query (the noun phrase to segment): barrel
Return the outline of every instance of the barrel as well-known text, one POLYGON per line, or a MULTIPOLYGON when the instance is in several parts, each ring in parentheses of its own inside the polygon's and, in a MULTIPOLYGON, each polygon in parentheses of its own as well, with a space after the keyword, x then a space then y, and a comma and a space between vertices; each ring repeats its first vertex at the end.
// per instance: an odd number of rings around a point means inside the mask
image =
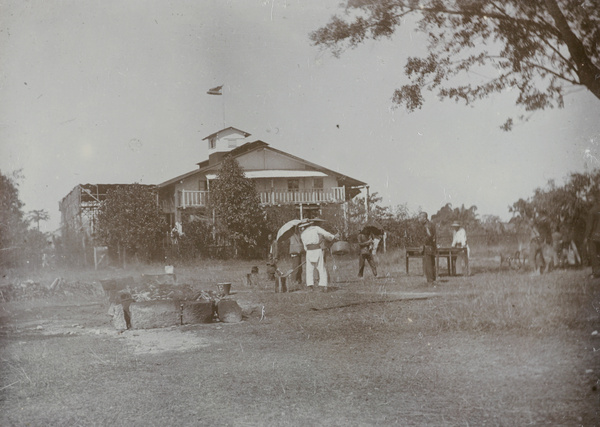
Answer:
POLYGON ((225 296, 230 294, 231 287, 231 283, 227 282, 228 283, 219 283, 217 284, 219 292, 219 293, 221 296, 225 296))
POLYGON ((348 242, 344 241, 337 241, 332 245, 331 249, 331 253, 334 255, 344 255, 350 252, 350 246, 348 242))

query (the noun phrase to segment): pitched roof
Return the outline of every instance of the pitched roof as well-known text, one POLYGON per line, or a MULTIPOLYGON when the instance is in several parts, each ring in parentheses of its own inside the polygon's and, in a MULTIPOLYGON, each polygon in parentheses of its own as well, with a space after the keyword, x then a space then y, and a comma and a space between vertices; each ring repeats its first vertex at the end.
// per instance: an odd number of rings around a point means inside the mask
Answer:
MULTIPOLYGON (((246 143, 232 150, 227 154, 235 158, 255 150, 264 149, 274 152, 292 159, 318 170, 337 177, 341 181, 346 185, 353 187, 365 186, 367 183, 337 172, 301 158, 277 149, 270 147, 266 142, 259 140, 252 142, 246 143)), ((158 187, 165 187, 195 174, 205 173, 210 171, 219 169, 222 161, 209 166, 206 161, 198 163, 199 169, 181 175, 159 184, 158 187)))
POLYGON ((283 155, 305 164, 314 168, 318 170, 326 172, 330 175, 334 175, 336 176, 347 185, 352 186, 360 186, 367 185, 367 183, 353 178, 348 176, 324 167, 317 164, 285 152, 271 147, 267 148, 272 151, 283 155))
MULTIPOLYGON (((225 154, 235 157, 238 157, 243 154, 253 150, 257 148, 270 146, 268 144, 259 140, 253 142, 249 142, 245 143, 240 146, 235 148, 225 154)), ((206 160, 197 164, 201 169, 205 169, 208 165, 208 161, 206 160)), ((216 163, 220 164, 221 162, 216 163)), ((214 166, 216 165, 211 165, 214 166)))
POLYGON ((235 128, 230 126, 230 127, 225 128, 218 131, 212 134, 211 134, 201 140, 206 140, 218 135, 218 134, 223 132, 227 130, 233 130, 237 131, 242 134, 246 137, 250 136, 251 134, 242 130, 235 128))

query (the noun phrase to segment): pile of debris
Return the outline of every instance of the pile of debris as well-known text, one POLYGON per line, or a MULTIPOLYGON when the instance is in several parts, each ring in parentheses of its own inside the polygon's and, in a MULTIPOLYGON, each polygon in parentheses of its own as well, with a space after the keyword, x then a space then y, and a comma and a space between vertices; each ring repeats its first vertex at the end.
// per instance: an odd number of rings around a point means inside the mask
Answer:
POLYGON ((117 330, 132 329, 148 329, 188 324, 209 323, 216 321, 231 323, 241 321, 243 314, 239 304, 226 294, 209 290, 199 290, 187 284, 177 284, 172 280, 163 280, 157 276, 151 276, 142 275, 141 280, 131 277, 103 280, 101 282, 110 303, 109 313, 112 317, 112 324, 117 330))
POLYGON ((90 297, 102 295, 102 288, 97 284, 78 281, 68 281, 60 277, 55 279, 50 283, 46 284, 32 280, 26 280, 13 283, 4 283, 0 284, 0 302, 19 301, 23 301, 39 299, 70 297, 90 297))

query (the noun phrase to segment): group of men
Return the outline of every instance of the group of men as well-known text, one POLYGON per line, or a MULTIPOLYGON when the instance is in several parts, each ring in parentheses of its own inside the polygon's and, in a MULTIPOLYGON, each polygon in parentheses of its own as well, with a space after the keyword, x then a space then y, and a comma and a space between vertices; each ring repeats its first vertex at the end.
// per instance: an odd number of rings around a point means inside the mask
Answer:
MULTIPOLYGON (((339 239, 339 235, 330 233, 318 225, 322 220, 316 218, 302 220, 298 225, 296 230, 289 239, 289 251, 292 261, 292 269, 291 278, 298 283, 302 283, 302 259, 304 254, 306 266, 306 284, 309 289, 314 289, 314 271, 317 270, 319 278, 317 287, 326 292, 328 288, 328 276, 325 266, 325 242, 339 239)), ((423 237, 423 273, 428 283, 436 283, 436 263, 437 240, 435 224, 430 221, 426 212, 419 212, 418 219, 423 237)), ((600 277, 600 201, 591 209, 587 223, 586 238, 589 250, 592 267, 592 274, 596 277, 600 277)), ((358 236, 359 254, 359 267, 358 276, 363 278, 364 268, 368 262, 374 277, 377 277, 377 266, 373 256, 378 242, 376 237, 363 230, 358 236)), ((541 255, 542 248, 540 235, 537 229, 533 226, 530 247, 530 257, 534 262, 534 269, 543 269, 544 259, 541 255), (538 267, 538 258, 542 265, 538 267)), ((453 229, 453 240, 451 246, 455 248, 467 248, 466 258, 470 257, 466 232, 463 226, 456 222, 451 225, 453 229)), ((561 243, 560 234, 557 230, 552 236, 553 247, 561 243)), ((270 258, 276 260, 277 241, 273 241, 270 258)), ((457 259, 453 259, 451 269, 455 271, 457 259)), ((556 247, 555 254, 561 253, 556 247)))
MULTIPOLYGON (((318 282, 318 286, 322 292, 328 292, 328 276, 325 265, 325 242, 334 240, 339 238, 338 234, 333 234, 325 230, 317 224, 324 221, 315 217, 315 219, 304 219, 298 224, 296 229, 289 239, 289 251, 292 261, 292 271, 288 275, 298 283, 302 283, 302 255, 304 255, 306 266, 306 282, 307 286, 310 290, 314 290, 314 273, 316 268, 319 277, 318 282)), ((275 265, 277 260, 277 239, 271 243, 270 254, 271 266, 276 269, 275 265)))
MULTIPOLYGON (((288 276, 291 280, 295 280, 298 284, 302 283, 302 258, 304 253, 306 268, 306 284, 309 290, 315 290, 314 271, 318 271, 318 287, 326 293, 328 289, 328 276, 325 264, 325 242, 339 239, 339 235, 330 233, 318 225, 322 220, 314 218, 302 220, 289 240, 289 251, 292 261, 292 269, 288 276)), ((419 221, 423 229, 424 238, 423 247, 423 271, 428 283, 436 282, 435 255, 437 246, 435 225, 428 218, 427 212, 420 212, 419 221)), ((358 235, 359 255, 359 264, 358 277, 362 278, 367 263, 371 269, 373 276, 377 277, 377 267, 374 255, 380 238, 364 228, 358 235)), ((468 249, 466 231, 459 223, 453 223, 454 233, 452 247, 466 247, 468 257, 468 249)), ((271 244, 271 257, 274 267, 277 257, 277 240, 271 244)), ((455 271, 456 260, 453 260, 452 270, 455 271)))
MULTIPOLYGON (((314 271, 318 271, 318 286, 322 292, 328 292, 328 275, 325 264, 325 242, 330 242, 339 239, 339 235, 330 233, 318 225, 324 220, 315 218, 302 220, 297 226, 296 230, 289 239, 289 251, 292 261, 292 269, 288 276, 298 284, 302 283, 302 259, 304 254, 306 266, 306 285, 309 290, 315 290, 314 271)), ((365 266, 368 263, 374 276, 377 277, 377 266, 373 256, 380 239, 372 234, 362 230, 358 236, 359 252, 359 269, 358 276, 362 279, 365 266)), ((277 249, 277 240, 271 243, 270 251, 271 267, 273 275, 276 271, 277 249)))

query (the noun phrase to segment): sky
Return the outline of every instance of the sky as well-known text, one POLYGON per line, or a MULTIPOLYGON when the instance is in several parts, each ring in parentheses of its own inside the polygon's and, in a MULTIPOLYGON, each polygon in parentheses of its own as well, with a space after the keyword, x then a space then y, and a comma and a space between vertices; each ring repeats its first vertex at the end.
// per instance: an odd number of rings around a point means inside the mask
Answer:
POLYGON ((413 213, 421 209, 433 214, 446 204, 477 206, 479 215, 496 215, 505 220, 511 218, 507 207, 553 179, 560 184, 572 172, 592 171, 600 158, 600 101, 581 88, 571 88, 563 109, 539 111, 507 133, 498 128, 507 117, 521 114, 514 106, 514 93, 506 92, 467 106, 429 96, 423 108, 413 113, 392 106, 393 90, 408 82, 402 71, 408 56, 426 55, 425 39, 407 23, 390 39, 367 42, 336 57, 311 45, 308 34, 328 22, 332 14, 341 12, 338 0, 127 0, 0 1, 0 169, 5 175, 21 169, 20 195, 25 211, 46 209, 51 219, 40 226, 43 232, 60 227, 59 201, 80 183, 130 183, 157 184, 194 169, 207 155, 206 136, 229 125, 241 129, 276 148, 368 183, 387 206, 406 205, 413 213), (206 95, 206 90, 223 84, 223 96, 206 95))

